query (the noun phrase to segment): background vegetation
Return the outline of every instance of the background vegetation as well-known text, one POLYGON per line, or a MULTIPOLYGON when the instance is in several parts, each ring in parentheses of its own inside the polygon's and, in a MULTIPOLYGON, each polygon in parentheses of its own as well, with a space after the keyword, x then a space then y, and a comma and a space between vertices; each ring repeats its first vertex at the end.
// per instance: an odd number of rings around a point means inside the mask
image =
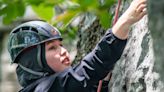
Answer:
MULTIPOLYGON (((115 0, 0 0, 0 15, 4 24, 8 24, 12 23, 12 22, 22 18, 26 10, 27 5, 28 6, 31 6, 32 8, 41 20, 44 20, 56 26, 60 29, 65 32, 66 31, 66 27, 68 27, 68 25, 78 17, 83 15, 88 12, 95 14, 100 20, 100 22, 104 28, 108 28, 110 26, 112 15, 111 17, 111 13, 109 13, 110 7, 112 5, 115 3, 115 0)), ((74 31, 67 30, 70 36, 74 36, 74 31)), ((73 29, 75 29, 76 31, 75 25, 73 29)))

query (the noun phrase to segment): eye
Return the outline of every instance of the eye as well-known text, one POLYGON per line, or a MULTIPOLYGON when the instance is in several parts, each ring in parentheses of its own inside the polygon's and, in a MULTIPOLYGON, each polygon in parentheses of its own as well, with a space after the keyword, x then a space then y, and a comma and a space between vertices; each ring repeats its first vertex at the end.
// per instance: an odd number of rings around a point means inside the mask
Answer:
POLYGON ((57 46, 52 46, 47 50, 57 50, 57 46))

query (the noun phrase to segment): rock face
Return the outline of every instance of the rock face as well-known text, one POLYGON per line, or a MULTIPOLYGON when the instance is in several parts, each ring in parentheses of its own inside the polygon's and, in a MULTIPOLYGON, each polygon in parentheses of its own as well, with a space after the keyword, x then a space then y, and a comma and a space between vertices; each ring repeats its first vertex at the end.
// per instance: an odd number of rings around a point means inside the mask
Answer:
MULTIPOLYGON (((152 38, 148 29, 148 20, 146 15, 142 20, 135 24, 132 28, 132 30, 129 37, 128 42, 121 59, 118 62, 115 66, 115 69, 114 67, 112 78, 109 85, 110 87, 110 92, 160 92, 162 85, 161 81, 158 79, 160 78, 159 74, 154 71, 154 58, 153 47, 152 38)), ((91 22, 90 25, 91 26, 93 27, 87 27, 89 28, 84 27, 88 24, 84 24, 81 28, 87 28, 84 30, 80 30, 81 34, 82 32, 84 34, 79 37, 81 37, 79 42, 78 45, 78 49, 79 53, 81 50, 81 54, 77 54, 76 60, 83 58, 78 56, 85 56, 87 52, 89 52, 94 46, 100 38, 104 31, 103 32, 95 19, 92 24, 91 22), (90 46, 89 44, 90 42, 90 46)), ((86 21, 88 20, 83 20, 86 21)))
POLYGON ((144 18, 133 26, 132 29, 128 42, 121 59, 120 60, 116 65, 114 70, 113 71, 113 75, 110 84, 110 92, 159 92, 162 86, 160 81, 159 78, 159 74, 154 71, 154 56, 152 44, 152 38, 150 35, 150 31, 148 30, 147 21, 147 16, 144 17, 144 18))
POLYGON ((157 1, 152 0, 148 0, 149 2, 148 6, 149 12, 149 17, 146 16, 140 21, 133 26, 132 29, 128 42, 123 55, 119 62, 116 65, 114 70, 113 71, 113 75, 110 84, 109 83, 110 88, 110 92, 164 92, 163 86, 163 82, 159 79, 161 78, 161 80, 164 76, 164 72, 163 74, 164 66, 163 68, 164 62, 163 63, 164 57, 163 58, 164 51, 164 44, 162 39, 164 39, 164 31, 163 33, 164 25, 163 27, 164 21, 164 17, 163 19, 164 14, 163 9, 164 11, 164 1, 157 2, 157 1), (149 28, 148 26, 149 23, 149 28))
POLYGON ((78 35, 79 39, 77 43, 77 53, 76 57, 74 61, 74 63, 78 63, 79 60, 80 62, 82 58, 91 51, 92 51, 92 50, 101 38, 104 35, 105 31, 101 26, 99 22, 99 21, 96 16, 90 13, 86 13, 82 18, 81 24, 79 26, 78 35))

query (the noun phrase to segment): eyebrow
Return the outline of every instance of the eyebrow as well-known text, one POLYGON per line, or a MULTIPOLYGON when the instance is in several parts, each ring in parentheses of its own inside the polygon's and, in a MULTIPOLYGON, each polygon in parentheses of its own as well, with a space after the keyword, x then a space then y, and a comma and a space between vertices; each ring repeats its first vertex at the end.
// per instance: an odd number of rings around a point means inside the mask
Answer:
POLYGON ((53 42, 55 40, 50 40, 46 42, 48 44, 53 42))
MULTIPOLYGON (((51 41, 47 41, 46 43, 48 46, 51 42, 52 44, 54 40, 49 40, 51 41)), ((63 44, 62 41, 59 40, 60 42, 59 46, 62 46, 63 48, 63 44)))

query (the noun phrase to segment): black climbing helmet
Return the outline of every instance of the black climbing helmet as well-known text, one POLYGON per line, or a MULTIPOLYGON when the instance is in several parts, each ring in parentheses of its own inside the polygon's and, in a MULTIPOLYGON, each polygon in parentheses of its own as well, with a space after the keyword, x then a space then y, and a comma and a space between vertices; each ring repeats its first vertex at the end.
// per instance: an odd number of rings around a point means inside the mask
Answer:
POLYGON ((57 28, 54 27, 45 22, 41 21, 29 21, 31 22, 27 22, 20 25, 12 30, 9 36, 8 45, 8 50, 10 54, 12 60, 11 63, 17 63, 17 58, 25 49, 30 47, 33 46, 46 42, 51 40, 56 39, 62 40, 62 39, 61 35, 57 28))

